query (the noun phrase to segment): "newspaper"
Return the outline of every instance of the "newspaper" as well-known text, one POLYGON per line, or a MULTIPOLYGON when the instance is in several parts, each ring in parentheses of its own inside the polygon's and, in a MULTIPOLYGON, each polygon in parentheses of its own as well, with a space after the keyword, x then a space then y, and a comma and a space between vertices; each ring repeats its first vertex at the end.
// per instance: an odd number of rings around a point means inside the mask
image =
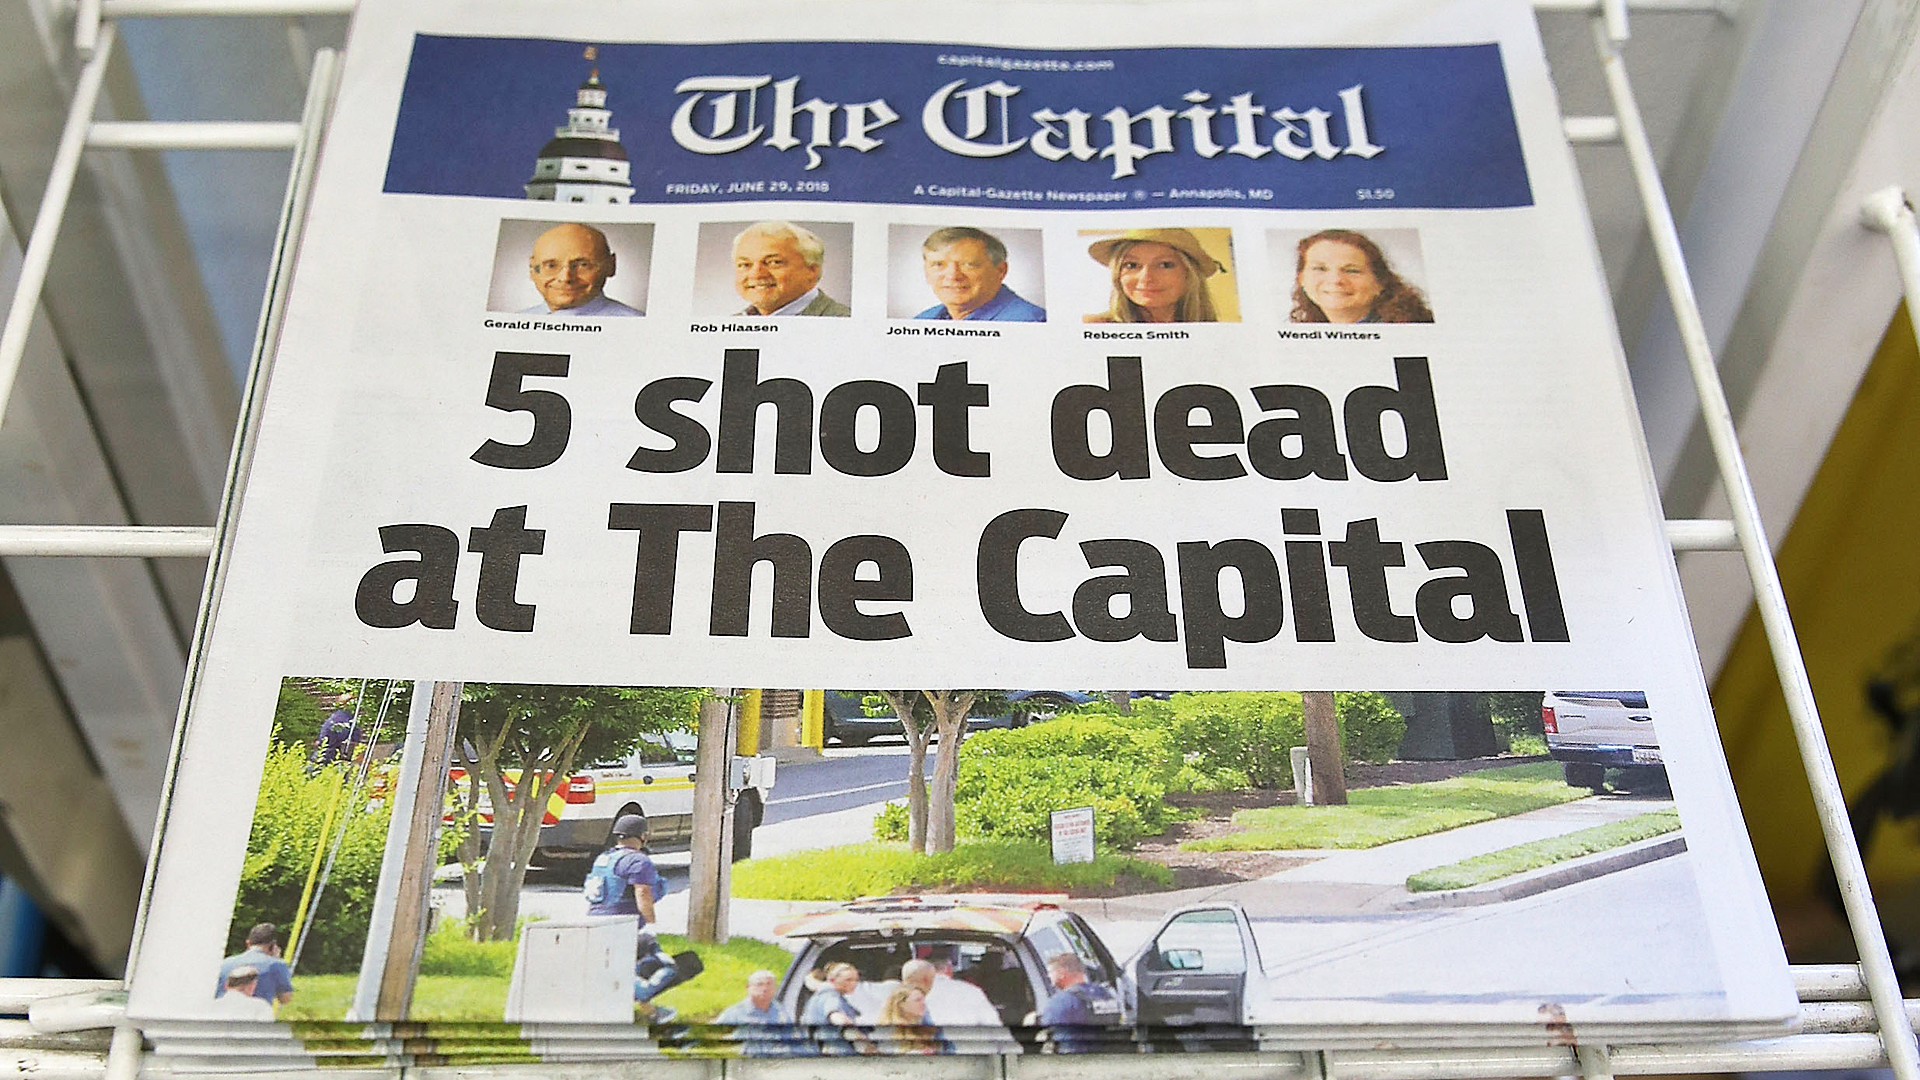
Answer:
POLYGON ((435 1, 361 6, 329 135, 183 732, 128 1010, 177 1055, 349 1064, 670 1053, 883 1053, 1505 1043, 1780 1032, 1797 1010, 1712 724, 1597 258, 1530 9, 1521 2, 703 5, 435 1), (1049 815, 1090 807, 1095 861, 1049 859, 1049 815))

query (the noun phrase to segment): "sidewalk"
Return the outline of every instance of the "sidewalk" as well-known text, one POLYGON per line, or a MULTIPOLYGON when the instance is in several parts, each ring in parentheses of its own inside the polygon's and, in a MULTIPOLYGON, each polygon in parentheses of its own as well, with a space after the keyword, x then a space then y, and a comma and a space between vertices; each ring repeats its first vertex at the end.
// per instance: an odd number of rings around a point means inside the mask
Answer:
MULTIPOLYGON (((1671 800, 1598 796, 1366 849, 1288 852, 1292 855, 1317 856, 1314 861, 1254 881, 1103 900, 1074 900, 1065 905, 1092 918, 1128 920, 1155 918, 1182 905, 1211 901, 1237 900, 1252 917, 1378 914, 1403 910, 1410 894, 1403 885, 1410 874, 1498 850, 1672 807, 1671 800)), ((1606 872, 1609 863, 1595 861, 1589 877, 1606 872)))
MULTIPOLYGON (((1064 900, 1061 905, 1119 930, 1125 925, 1143 939, 1166 913, 1182 906, 1209 901, 1236 901, 1254 918, 1399 914, 1434 904, 1433 894, 1411 895, 1403 885, 1410 874, 1490 852, 1668 808, 1672 801, 1618 796, 1598 796, 1366 849, 1288 852, 1314 861, 1252 881, 1115 898, 1064 900)), ((871 840, 871 823, 881 804, 877 803, 761 827, 755 834, 756 854, 811 850, 871 840)), ((771 927, 795 915, 838 906, 833 902, 734 899, 729 908, 730 933, 781 942, 771 927)), ((520 914, 572 919, 584 914, 585 902, 576 891, 529 891, 522 894, 520 914)), ((1552 888, 1599 876, 1632 864, 1601 855, 1565 863, 1530 876, 1548 876, 1552 888)), ((688 896, 683 889, 660 900, 657 913, 661 931, 684 933, 688 896)), ((451 913, 461 907, 458 889, 438 891, 451 913)), ((1649 842, 1664 846, 1656 857, 1685 849, 1669 840, 1649 842)), ((662 863, 687 859, 687 855, 662 855, 662 863)))

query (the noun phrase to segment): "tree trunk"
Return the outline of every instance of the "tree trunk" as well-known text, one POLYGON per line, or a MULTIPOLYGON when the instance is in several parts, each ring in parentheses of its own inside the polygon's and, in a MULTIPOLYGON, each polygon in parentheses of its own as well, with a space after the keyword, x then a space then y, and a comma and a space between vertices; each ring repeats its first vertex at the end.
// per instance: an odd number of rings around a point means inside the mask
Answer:
MULTIPOLYGON (((506 795, 506 777, 496 766, 487 777, 493 810, 493 831, 480 881, 482 908, 477 919, 470 913, 469 934, 478 941, 511 940, 514 932, 521 890, 539 840, 540 828, 548 799, 571 770, 574 758, 586 734, 586 721, 582 721, 561 741, 552 756, 521 753, 519 775, 510 797, 506 795)), ((492 756, 492 764, 498 766, 498 754, 492 756)))
POLYGON ((941 744, 934 771, 930 796, 928 850, 936 853, 954 850, 956 838, 955 805, 959 751, 966 734, 966 717, 976 696, 970 691, 922 691, 931 705, 941 744))
POLYGON ((466 773, 464 794, 458 798, 456 816, 462 830, 458 853, 463 872, 462 879, 465 907, 470 917, 482 909, 480 881, 480 866, 484 853, 480 840, 478 810, 480 795, 479 763, 465 756, 464 750, 457 750, 466 773))
POLYGON ((1316 805, 1344 805, 1348 802, 1344 773, 1344 758, 1333 693, 1328 691, 1304 691, 1302 695, 1304 723, 1313 783, 1313 795, 1316 805))
POLYGON ((924 854, 927 848, 928 818, 928 799, 925 764, 931 730, 917 718, 913 706, 917 703, 913 692, 880 691, 881 695, 893 706, 902 724, 909 750, 909 770, 907 780, 907 804, 909 816, 909 847, 916 854, 924 854))
POLYGON ((1107 691, 1107 697, 1121 715, 1132 715, 1132 695, 1130 691, 1107 691))

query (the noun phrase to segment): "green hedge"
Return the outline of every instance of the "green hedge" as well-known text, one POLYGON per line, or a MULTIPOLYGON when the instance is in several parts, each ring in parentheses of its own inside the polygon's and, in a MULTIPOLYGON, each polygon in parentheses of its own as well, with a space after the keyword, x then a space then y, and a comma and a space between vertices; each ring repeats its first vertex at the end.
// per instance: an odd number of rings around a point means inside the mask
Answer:
POLYGON ((1165 802, 1166 782, 1154 772, 1123 763, 1088 756, 984 757, 967 762, 965 746, 956 795, 956 832, 962 837, 1047 840, 1050 811, 1083 806, 1094 807, 1096 834, 1105 843, 1124 846, 1164 830, 1174 813, 1165 802))
MULTIPOLYGON (((1179 756, 1177 790, 1247 786, 1284 789, 1293 783, 1289 748, 1306 744, 1300 693, 1288 691, 1228 692, 1177 693, 1169 700, 1142 699, 1133 703, 1131 721, 1161 727, 1179 756)), ((1369 692, 1335 693, 1335 707, 1347 761, 1382 762, 1390 760, 1405 732, 1405 720, 1382 695, 1369 692)))
MULTIPOLYGON (((329 808, 348 780, 344 766, 330 766, 308 774, 307 748, 297 743, 272 746, 267 755, 228 938, 228 955, 243 951, 246 932, 256 923, 271 922, 280 926, 289 956, 294 943, 284 937, 293 923, 329 808)), ((300 957, 301 973, 357 972, 361 960, 384 846, 389 813, 386 807, 365 808, 363 793, 357 812, 349 814, 353 800, 340 793, 330 837, 344 826, 346 834, 300 957)))
MULTIPOLYGON (((1050 811, 1086 806, 1094 807, 1097 834, 1103 843, 1122 846, 1162 832, 1177 814, 1164 800, 1168 792, 1291 785, 1289 747, 1305 743, 1300 694, 1289 692, 1205 692, 1176 694, 1169 700, 1140 699, 1126 715, 1101 700, 1020 729, 986 731, 969 737, 960 747, 955 829, 961 839, 1047 840, 1050 811)), ((1341 693, 1334 698, 1347 758, 1358 761, 1388 761, 1406 729, 1403 718, 1377 693, 1341 693)), ((908 829, 904 807, 888 807, 875 820, 876 839, 904 840, 908 829)))

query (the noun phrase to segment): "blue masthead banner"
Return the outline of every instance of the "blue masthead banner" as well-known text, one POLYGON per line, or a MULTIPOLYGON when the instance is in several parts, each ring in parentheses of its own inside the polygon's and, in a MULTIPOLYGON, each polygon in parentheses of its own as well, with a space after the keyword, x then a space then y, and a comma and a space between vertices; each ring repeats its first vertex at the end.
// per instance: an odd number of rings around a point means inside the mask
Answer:
POLYGON ((812 42, 663 45, 420 35, 415 40, 384 185, 388 193, 524 198, 541 159, 549 170, 590 170, 621 154, 631 167, 619 176, 636 204, 778 199, 1069 209, 1222 206, 1287 209, 1515 207, 1533 202, 1498 46, 1038 50, 898 43, 812 42), (573 138, 598 122, 618 137, 573 138))

